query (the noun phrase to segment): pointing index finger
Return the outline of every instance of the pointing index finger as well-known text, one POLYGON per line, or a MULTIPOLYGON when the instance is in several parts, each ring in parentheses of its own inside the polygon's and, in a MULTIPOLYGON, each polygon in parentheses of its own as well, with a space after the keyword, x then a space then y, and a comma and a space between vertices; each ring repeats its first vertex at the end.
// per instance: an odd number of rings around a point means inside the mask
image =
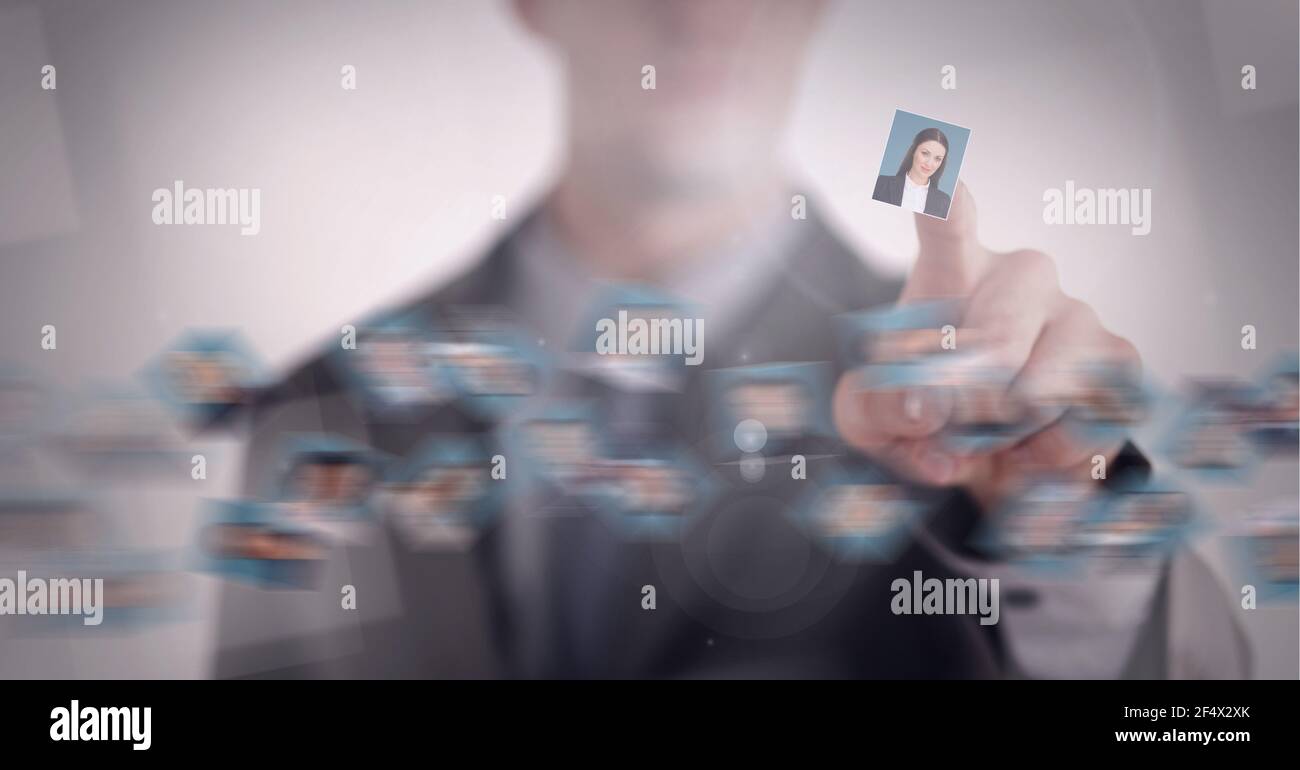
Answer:
POLYGON ((976 211, 974 201, 965 184, 959 181, 955 189, 947 220, 919 213, 914 215, 920 248, 918 256, 900 297, 900 301, 907 302, 918 300, 967 296, 971 293, 988 266, 991 254, 978 242, 976 211))

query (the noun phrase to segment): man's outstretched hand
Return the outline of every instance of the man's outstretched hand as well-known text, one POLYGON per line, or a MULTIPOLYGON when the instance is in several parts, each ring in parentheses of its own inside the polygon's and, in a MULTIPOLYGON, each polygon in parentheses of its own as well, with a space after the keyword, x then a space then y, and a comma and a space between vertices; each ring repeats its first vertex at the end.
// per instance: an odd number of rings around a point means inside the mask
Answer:
MULTIPOLYGON (((1106 330, 1091 307, 1062 293, 1053 259, 1036 251, 990 252, 976 238, 976 211, 970 192, 959 182, 947 221, 920 214, 915 215, 921 251, 899 299, 900 306, 926 300, 953 300, 962 308, 956 350, 962 351, 962 334, 977 338, 979 366, 1008 373, 1008 386, 996 395, 1008 405, 1025 402, 1054 404, 1059 412, 1087 392, 1079 373, 1101 365, 1137 372, 1141 361, 1132 343, 1106 330)), ((941 437, 964 397, 959 387, 921 387, 873 384, 855 371, 841 376, 832 401, 836 427, 845 443, 912 480, 930 486, 966 486, 986 507, 995 505, 1030 474, 1049 472, 1085 479, 1095 454, 1111 459, 1123 445, 1113 437, 1089 438, 1060 419, 1047 420, 1016 442, 987 451, 959 451, 941 437)))

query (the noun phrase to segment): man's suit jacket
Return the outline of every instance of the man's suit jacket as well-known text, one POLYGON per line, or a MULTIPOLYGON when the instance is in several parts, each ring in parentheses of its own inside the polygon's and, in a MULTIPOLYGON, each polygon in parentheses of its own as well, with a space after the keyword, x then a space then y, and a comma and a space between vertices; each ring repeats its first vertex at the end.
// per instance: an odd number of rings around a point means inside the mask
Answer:
MULTIPOLYGON (((873 199, 897 206, 901 205, 905 187, 905 173, 891 176, 883 175, 879 176, 873 192, 873 199)), ((942 218, 947 217, 951 202, 950 196, 932 184, 928 193, 923 213, 942 218)))
MULTIPOLYGON (((820 478, 858 460, 831 439, 792 448, 808 457, 807 480, 791 480, 787 467, 776 466, 758 484, 741 480, 736 467, 711 457, 704 366, 686 368, 691 377, 668 413, 678 443, 710 465, 721 488, 716 504, 690 524, 678 542, 629 542, 607 530, 595 547, 614 549, 620 567, 607 591, 608 642, 598 660, 574 662, 555 652, 566 643, 562 626, 540 640, 527 629, 564 614, 540 593, 523 595, 512 585, 509 566, 518 543, 541 537, 566 560, 587 555, 570 537, 576 518, 510 514, 466 553, 414 553, 387 530, 371 545, 341 547, 331 560, 321 592, 269 591, 233 583, 222 587, 215 673, 220 676, 482 677, 502 676, 963 678, 1016 675, 996 626, 980 626, 974 616, 892 614, 890 581, 918 570, 937 577, 958 577, 920 542, 912 542, 889 564, 855 563, 835 558, 792 523, 788 513, 820 478), (338 585, 356 586, 357 610, 340 610, 338 585), (641 587, 656 586, 657 609, 641 608, 641 587)), ((873 273, 816 219, 810 217, 771 285, 752 299, 734 339, 710 340, 710 352, 746 350, 749 361, 834 362, 833 316, 895 301, 900 286, 873 273)), ((326 431, 352 437, 399 458, 432 433, 492 435, 492 424, 451 404, 402 421, 385 421, 369 414, 322 358, 308 361, 261 399, 252 412, 253 437, 246 461, 246 489, 254 495, 272 486, 277 448, 286 431, 326 431)), ((434 322, 464 305, 512 306, 517 286, 517 231, 508 234, 468 274, 406 306, 434 322)), ((978 522, 979 511, 962 492, 922 490, 931 510, 927 526, 939 541, 960 549, 978 522)), ((1171 589, 1166 580, 1127 672, 1130 676, 1165 676, 1168 626, 1162 613, 1171 589)), ((1222 603, 1207 596, 1203 616, 1237 633, 1222 603)), ((1245 668, 1237 634, 1229 657, 1245 668)), ((546 584, 550 567, 541 567, 535 581, 546 584)))

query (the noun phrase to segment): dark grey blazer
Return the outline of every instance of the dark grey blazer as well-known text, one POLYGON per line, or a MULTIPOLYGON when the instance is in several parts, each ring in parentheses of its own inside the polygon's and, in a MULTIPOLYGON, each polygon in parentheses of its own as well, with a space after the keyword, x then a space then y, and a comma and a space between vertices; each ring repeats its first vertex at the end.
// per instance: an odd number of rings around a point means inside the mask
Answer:
MULTIPOLYGON (((901 205, 905 184, 903 173, 892 176, 879 175, 873 194, 873 199, 897 206, 901 205)), ((947 217, 951 201, 950 196, 933 184, 927 195, 924 213, 942 218, 947 217)))
MULTIPOLYGON (((330 560, 321 591, 269 591, 235 583, 222 584, 215 670, 218 676, 327 677, 495 677, 499 676, 967 678, 1012 676, 996 626, 979 626, 974 616, 896 616, 889 611, 891 579, 913 572, 956 577, 920 541, 909 544, 890 565, 853 564, 837 560, 795 526, 786 513, 816 480, 857 459, 836 444, 792 447, 808 457, 807 481, 792 480, 789 473, 769 473, 756 485, 741 480, 734 464, 714 462, 712 469, 721 488, 714 505, 688 528, 679 542, 653 544, 624 542, 605 528, 579 534, 578 516, 537 519, 529 532, 562 562, 586 559, 594 548, 613 555, 618 567, 600 612, 611 632, 599 655, 575 662, 565 622, 555 621, 548 640, 527 637, 521 618, 528 613, 551 619, 566 617, 559 597, 547 597, 537 607, 514 594, 507 579, 508 545, 501 526, 489 531, 469 553, 411 552, 389 531, 372 544, 344 547, 330 560), (339 586, 356 586, 357 609, 341 610, 339 586), (657 586, 657 610, 641 609, 641 586, 657 586)), ((787 256, 787 267, 753 298, 738 336, 709 342, 712 350, 746 350, 751 361, 836 361, 832 316, 896 300, 900 286, 873 273, 813 216, 787 256)), ((398 422, 384 422, 366 414, 322 359, 312 359, 264 396, 251 414, 253 436, 246 460, 246 488, 253 494, 270 488, 277 444, 286 431, 327 431, 350 436, 400 458, 431 433, 479 434, 491 441, 493 426, 450 405, 398 422)), ((512 307, 516 277, 515 233, 510 233, 467 275, 407 305, 435 319, 464 303, 512 307)), ((667 422, 681 444, 707 457, 706 360, 669 408, 667 422)), ((959 550, 979 522, 979 511, 963 493, 923 492, 933 508, 926 527, 939 541, 959 550)), ((1140 676, 1164 676, 1165 617, 1156 609, 1129 673, 1140 676)), ((1208 594, 1200 613, 1232 626, 1231 612, 1208 594)), ((543 586, 554 576, 544 567, 535 578, 543 586)), ((1234 648, 1229 656, 1239 663, 1246 653, 1234 648)))

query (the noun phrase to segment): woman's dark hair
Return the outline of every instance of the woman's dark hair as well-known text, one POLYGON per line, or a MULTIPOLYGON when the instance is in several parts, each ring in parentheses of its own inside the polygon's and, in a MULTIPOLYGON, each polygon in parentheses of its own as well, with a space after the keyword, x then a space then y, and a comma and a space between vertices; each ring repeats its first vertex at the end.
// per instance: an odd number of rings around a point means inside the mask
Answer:
POLYGON ((946 136, 940 129, 931 127, 917 133, 910 147, 904 156, 899 168, 898 175, 902 175, 910 171, 915 153, 921 144, 928 141, 937 141, 945 148, 944 159, 940 166, 930 178, 930 184, 936 188, 946 167, 949 144, 946 136))

